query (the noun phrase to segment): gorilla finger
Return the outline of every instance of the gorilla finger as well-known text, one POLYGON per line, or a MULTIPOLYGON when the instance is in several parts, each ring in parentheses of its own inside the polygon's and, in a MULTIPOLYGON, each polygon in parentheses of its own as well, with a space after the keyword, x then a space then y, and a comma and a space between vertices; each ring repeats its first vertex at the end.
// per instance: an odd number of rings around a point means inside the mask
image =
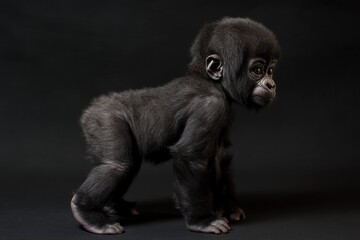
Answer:
POLYGON ((226 217, 222 217, 221 220, 226 221, 224 222, 229 223, 229 221, 226 217))
POLYGON ((205 230, 205 232, 211 233, 220 234, 221 232, 218 228, 212 225, 208 226, 205 230))
POLYGON ((215 227, 219 230, 222 232, 220 233, 228 233, 229 231, 229 229, 225 226, 221 224, 218 222, 213 222, 215 223, 210 224, 215 227))

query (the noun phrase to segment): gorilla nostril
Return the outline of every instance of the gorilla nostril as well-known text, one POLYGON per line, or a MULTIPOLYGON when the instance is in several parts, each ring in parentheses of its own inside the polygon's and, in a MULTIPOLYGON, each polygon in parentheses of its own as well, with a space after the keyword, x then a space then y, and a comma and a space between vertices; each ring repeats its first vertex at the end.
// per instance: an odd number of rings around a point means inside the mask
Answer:
POLYGON ((269 82, 267 82, 266 85, 267 88, 271 90, 271 89, 275 88, 275 83, 269 82))

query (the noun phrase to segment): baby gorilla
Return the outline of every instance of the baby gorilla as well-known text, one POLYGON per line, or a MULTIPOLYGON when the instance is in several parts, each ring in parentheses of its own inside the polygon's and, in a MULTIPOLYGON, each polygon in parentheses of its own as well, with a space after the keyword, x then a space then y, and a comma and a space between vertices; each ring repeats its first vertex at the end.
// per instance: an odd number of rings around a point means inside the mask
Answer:
POLYGON ((126 202, 122 198, 138 171, 143 159, 157 164, 172 158, 176 177, 174 198, 177 206, 184 216, 187 228, 192 231, 214 233, 226 233, 230 231, 229 220, 237 221, 244 217, 243 211, 237 206, 229 167, 231 157, 225 150, 230 145, 229 130, 232 120, 232 106, 234 102, 252 109, 258 109, 269 105, 275 97, 275 83, 272 78, 274 69, 279 56, 279 45, 273 33, 262 25, 250 19, 236 18, 226 18, 203 26, 191 49, 192 60, 186 76, 174 80, 161 87, 112 93, 95 99, 82 115, 81 124, 87 143, 89 155, 96 164, 84 182, 77 191, 71 201, 71 209, 76 220, 89 232, 100 234, 118 234, 124 231, 118 220, 123 213, 137 214, 137 210, 133 204, 126 202))

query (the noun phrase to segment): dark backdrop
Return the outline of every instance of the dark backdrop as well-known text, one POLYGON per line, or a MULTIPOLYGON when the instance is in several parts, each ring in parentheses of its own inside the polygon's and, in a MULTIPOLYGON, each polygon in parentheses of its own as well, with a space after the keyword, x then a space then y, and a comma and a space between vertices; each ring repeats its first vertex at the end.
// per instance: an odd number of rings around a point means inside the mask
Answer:
MULTIPOLYGON (((261 22, 275 32, 281 45, 282 55, 275 76, 278 88, 278 100, 268 109, 258 112, 249 112, 240 106, 236 106, 236 120, 232 133, 234 160, 233 167, 238 190, 245 206, 256 215, 258 207, 270 202, 268 209, 277 208, 286 212, 304 199, 309 208, 351 206, 359 211, 357 204, 360 187, 359 68, 359 20, 357 8, 354 4, 323 1, 307 3, 284 1, 273 3, 269 1, 143 1, 5 1, 0 2, 0 119, 1 203, 0 228, 4 238, 11 238, 24 232, 39 237, 57 236, 61 233, 68 233, 67 237, 80 231, 72 220, 68 207, 72 192, 84 179, 91 166, 84 158, 84 143, 78 122, 82 111, 95 96, 109 92, 160 85, 185 73, 189 59, 189 49, 196 34, 203 24, 226 16, 249 17, 261 22), (55 224, 47 232, 49 219, 67 222, 66 228, 55 224), (339 197, 339 202, 334 202, 335 196, 339 197), (23 227, 19 233, 19 224, 23 227), (314 199, 321 199, 313 204, 314 199)), ((144 165, 128 196, 137 200, 156 201, 170 198, 172 175, 171 162, 158 167, 144 165)), ((360 234, 353 228, 350 236, 360 234)))

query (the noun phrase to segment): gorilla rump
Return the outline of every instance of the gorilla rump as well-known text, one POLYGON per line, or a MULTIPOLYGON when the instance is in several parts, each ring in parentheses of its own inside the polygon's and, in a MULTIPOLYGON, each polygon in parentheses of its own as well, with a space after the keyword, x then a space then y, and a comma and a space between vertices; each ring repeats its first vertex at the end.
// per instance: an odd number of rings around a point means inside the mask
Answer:
POLYGON ((274 100, 276 86, 272 76, 279 56, 279 45, 273 33, 261 24, 249 19, 237 18, 225 18, 218 21, 205 25, 198 34, 191 49, 192 60, 185 76, 174 80, 160 87, 114 93, 96 98, 84 112, 81 119, 81 124, 87 144, 89 157, 94 161, 95 165, 84 182, 73 196, 71 206, 74 217, 87 231, 99 234, 118 234, 125 231, 119 222, 119 216, 125 213, 138 214, 136 206, 122 199, 125 193, 139 170, 142 160, 157 163, 172 159, 176 176, 174 197, 177 206, 184 216, 187 228, 192 231, 215 233, 226 233, 230 230, 229 221, 237 221, 244 217, 244 213, 237 205, 229 167, 231 158, 226 149, 230 145, 229 134, 232 117, 232 104, 237 103, 253 110, 268 106, 274 100))

